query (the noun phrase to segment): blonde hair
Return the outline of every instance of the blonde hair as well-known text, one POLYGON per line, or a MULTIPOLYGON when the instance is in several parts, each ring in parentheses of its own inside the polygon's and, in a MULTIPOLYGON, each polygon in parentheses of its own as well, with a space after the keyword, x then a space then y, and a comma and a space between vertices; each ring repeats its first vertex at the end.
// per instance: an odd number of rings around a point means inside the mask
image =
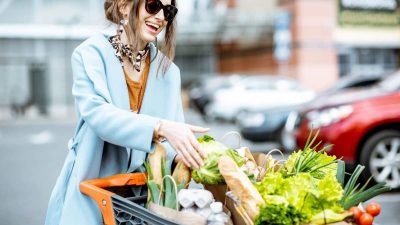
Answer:
MULTIPOLYGON (((128 20, 128 24, 124 27, 128 37, 129 43, 131 44, 133 51, 137 52, 138 50, 140 35, 137 29, 138 26, 139 8, 144 2, 145 0, 105 0, 104 7, 106 19, 113 23, 119 24, 124 18, 119 9, 132 1, 133 1, 132 7, 130 10, 130 15, 128 20)), ((162 69, 162 73, 165 74, 172 62, 175 56, 175 46, 176 24, 175 18, 173 21, 167 23, 165 30, 165 35, 164 44, 159 50, 159 44, 157 44, 157 50, 156 55, 153 60, 155 59, 160 49, 163 53, 157 71, 157 75, 161 67, 162 69)), ((172 5, 176 6, 176 0, 171 0, 172 5)))

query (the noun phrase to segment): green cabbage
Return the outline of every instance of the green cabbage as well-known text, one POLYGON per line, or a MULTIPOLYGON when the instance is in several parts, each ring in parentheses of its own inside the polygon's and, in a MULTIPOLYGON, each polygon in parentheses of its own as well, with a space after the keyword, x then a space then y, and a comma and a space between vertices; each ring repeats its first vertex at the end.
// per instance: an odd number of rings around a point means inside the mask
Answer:
POLYGON ((245 162, 245 159, 238 154, 234 149, 231 149, 219 142, 215 141, 215 139, 208 135, 204 135, 204 136, 198 139, 199 143, 205 152, 206 150, 207 156, 204 161, 204 165, 197 169, 192 169, 192 177, 197 183, 208 184, 224 184, 225 182, 223 177, 220 173, 218 166, 218 161, 221 156, 226 155, 233 159, 240 168, 245 162))

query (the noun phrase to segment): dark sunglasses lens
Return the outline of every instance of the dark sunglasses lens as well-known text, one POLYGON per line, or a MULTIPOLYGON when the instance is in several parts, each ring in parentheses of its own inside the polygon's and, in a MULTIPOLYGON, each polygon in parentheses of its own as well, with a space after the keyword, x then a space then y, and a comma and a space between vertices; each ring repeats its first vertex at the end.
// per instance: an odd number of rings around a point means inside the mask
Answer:
POLYGON ((159 12, 161 9, 161 4, 160 6, 159 1, 155 0, 147 0, 146 3, 146 7, 145 7, 147 12, 151 14, 155 14, 159 12))
POLYGON ((177 9, 177 8, 171 5, 168 5, 164 7, 164 16, 166 21, 172 21, 176 15, 178 10, 177 9))

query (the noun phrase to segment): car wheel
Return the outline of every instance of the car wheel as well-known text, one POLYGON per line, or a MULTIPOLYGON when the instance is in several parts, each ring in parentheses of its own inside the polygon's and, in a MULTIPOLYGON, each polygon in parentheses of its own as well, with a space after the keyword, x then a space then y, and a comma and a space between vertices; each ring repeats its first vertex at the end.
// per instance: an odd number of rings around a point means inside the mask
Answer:
POLYGON ((373 135, 367 140, 362 149, 360 156, 360 163, 366 166, 366 172, 364 178, 367 179, 372 175, 374 182, 384 182, 388 184, 392 189, 400 189, 400 132, 395 130, 385 130, 377 133, 373 135))

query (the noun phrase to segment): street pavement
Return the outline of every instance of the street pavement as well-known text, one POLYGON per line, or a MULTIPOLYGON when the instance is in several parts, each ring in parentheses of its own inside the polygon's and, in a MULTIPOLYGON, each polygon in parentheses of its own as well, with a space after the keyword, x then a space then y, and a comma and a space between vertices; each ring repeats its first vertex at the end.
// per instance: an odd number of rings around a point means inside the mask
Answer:
MULTIPOLYGON (((75 124, 75 118, 71 118, 59 119, 27 118, 0 120, 0 155, 0 178, 2 183, 0 186, 0 198, 2 202, 0 205, 0 225, 42 225, 44 221, 47 204, 51 191, 62 166, 65 157, 67 153, 67 143, 73 132, 75 124)), ((382 205, 382 214, 376 219, 376 224, 389 225, 400 225, 400 193, 385 194, 373 200, 382 205)), ((208 123, 202 121, 199 115, 190 110, 185 113, 187 123, 211 128, 209 134, 218 139, 222 138, 224 134, 230 131, 238 131, 234 125, 220 122, 208 123)), ((254 144, 244 140, 239 143, 239 139, 232 134, 222 142, 232 147, 241 146, 249 146, 252 151, 267 151, 277 147, 274 143, 268 143, 254 144)))

